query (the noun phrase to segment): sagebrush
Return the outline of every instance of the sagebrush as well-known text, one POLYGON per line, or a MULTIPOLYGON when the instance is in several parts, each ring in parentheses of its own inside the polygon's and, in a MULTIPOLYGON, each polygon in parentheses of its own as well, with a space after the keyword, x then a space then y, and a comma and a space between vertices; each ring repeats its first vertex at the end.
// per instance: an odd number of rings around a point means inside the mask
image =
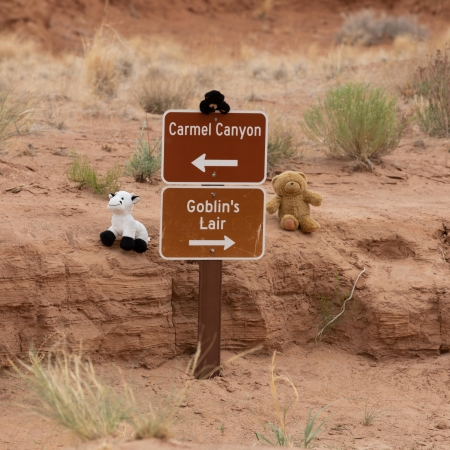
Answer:
POLYGON ((161 139, 156 139, 150 141, 147 122, 144 122, 140 136, 136 141, 134 154, 126 161, 124 174, 131 176, 138 182, 143 182, 150 178, 161 166, 161 139))
POLYGON ((308 109, 304 114, 304 121, 301 126, 307 137, 323 148, 330 156, 350 158, 363 163, 372 168, 371 158, 378 158, 392 152, 397 146, 407 123, 407 117, 398 114, 396 104, 396 98, 388 96, 382 88, 372 86, 368 84, 350 82, 338 87, 328 90, 324 100, 308 109))
POLYGON ((98 170, 91 165, 87 156, 82 156, 74 153, 72 163, 67 171, 67 175, 70 180, 78 183, 79 188, 87 187, 94 191, 97 194, 103 194, 112 193, 120 190, 119 178, 123 175, 123 169, 117 165, 107 169, 105 175, 99 174, 98 170))
POLYGON ((422 40, 428 35, 428 28, 417 23, 417 18, 413 16, 396 16, 385 14, 377 15, 373 10, 367 9, 348 15, 345 19, 336 37, 338 43, 354 45, 363 45, 367 46, 376 45, 386 41, 391 41, 400 36, 409 36, 418 40, 422 40))
POLYGON ((416 110, 418 122, 422 131, 432 136, 441 138, 450 136, 450 48, 448 47, 443 50, 437 50, 435 55, 428 58, 428 65, 417 70, 414 82, 414 89, 420 100, 416 104, 416 110))

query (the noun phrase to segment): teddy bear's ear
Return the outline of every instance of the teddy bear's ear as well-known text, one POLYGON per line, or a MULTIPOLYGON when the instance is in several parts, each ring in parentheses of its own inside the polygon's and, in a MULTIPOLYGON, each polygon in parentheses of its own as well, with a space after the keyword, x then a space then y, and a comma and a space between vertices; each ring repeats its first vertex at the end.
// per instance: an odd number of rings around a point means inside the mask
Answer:
POLYGON ((275 175, 277 176, 273 177, 271 183, 273 187, 275 182, 275 181, 279 176, 280 175, 275 175))
POLYGON ((305 180, 306 182, 307 180, 306 175, 305 174, 301 172, 297 172, 297 174, 298 174, 304 178, 305 180))

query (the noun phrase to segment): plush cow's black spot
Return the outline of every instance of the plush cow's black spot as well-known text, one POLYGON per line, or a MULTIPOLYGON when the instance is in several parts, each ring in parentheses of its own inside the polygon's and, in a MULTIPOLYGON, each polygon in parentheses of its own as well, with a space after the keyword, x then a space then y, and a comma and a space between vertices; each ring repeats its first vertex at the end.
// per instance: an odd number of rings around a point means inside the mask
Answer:
POLYGON ((139 253, 144 253, 147 249, 147 242, 141 239, 135 239, 135 246, 134 250, 139 253))
POLYGON ((125 250, 128 251, 133 250, 135 247, 135 242, 133 238, 129 237, 122 237, 122 239, 120 243, 120 247, 125 250))
POLYGON ((107 230, 101 233, 100 234, 100 239, 101 241, 104 245, 109 247, 112 246, 116 238, 113 232, 109 230, 107 230))

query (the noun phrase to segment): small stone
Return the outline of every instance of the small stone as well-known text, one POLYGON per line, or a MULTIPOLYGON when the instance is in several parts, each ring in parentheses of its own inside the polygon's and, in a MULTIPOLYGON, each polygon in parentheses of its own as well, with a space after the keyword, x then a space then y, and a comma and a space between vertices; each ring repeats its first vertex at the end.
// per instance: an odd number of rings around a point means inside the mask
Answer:
POLYGON ((421 139, 414 141, 414 147, 423 148, 425 148, 426 147, 425 142, 421 139))
POLYGON ((448 423, 442 420, 440 421, 436 424, 436 428, 444 430, 449 428, 448 423))

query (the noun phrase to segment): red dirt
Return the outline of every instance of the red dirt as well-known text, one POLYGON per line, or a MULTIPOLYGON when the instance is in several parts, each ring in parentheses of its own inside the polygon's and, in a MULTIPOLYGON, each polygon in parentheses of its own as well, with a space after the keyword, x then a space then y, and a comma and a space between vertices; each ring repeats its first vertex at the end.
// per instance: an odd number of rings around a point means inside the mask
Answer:
MULTIPOLYGON (((273 348, 281 350, 277 365, 292 374, 301 398, 293 413, 292 433, 304 424, 309 406, 316 410, 327 403, 333 416, 318 442, 320 448, 385 449, 448 448, 450 416, 448 399, 450 334, 450 300, 448 284, 450 253, 448 202, 450 194, 450 157, 448 141, 426 138, 412 126, 396 151, 376 165, 373 173, 353 171, 350 162, 331 159, 305 144, 302 157, 287 161, 276 170, 301 170, 307 174, 310 188, 324 195, 323 205, 312 212, 323 228, 311 235, 281 231, 276 215, 267 216, 266 257, 256 262, 224 263, 222 340, 225 358, 263 342, 265 350, 225 367, 221 378, 195 383, 180 414, 174 437, 207 444, 254 444, 254 431, 262 431, 261 421, 274 421, 267 371, 273 348), (320 314, 320 298, 330 299, 331 308, 336 308, 364 266, 366 270, 343 319, 332 331, 325 342, 314 345, 320 314), (381 419, 368 427, 360 425, 366 404, 381 411, 381 419), (335 302, 337 277, 340 291, 335 302)), ((177 375, 196 345, 198 266, 189 262, 163 262, 158 254, 160 179, 141 185, 124 176, 121 186, 142 196, 134 216, 145 224, 152 239, 148 253, 127 255, 116 245, 109 249, 101 245, 97 235, 111 222, 105 199, 78 188, 65 177, 72 147, 102 167, 125 162, 138 135, 144 112, 121 116, 113 103, 106 103, 110 116, 70 116, 67 130, 47 129, 17 138, 0 160, 0 186, 3 217, 0 233, 0 363, 7 368, 7 357, 24 356, 31 343, 44 348, 62 332, 70 342, 82 341, 100 369, 119 383, 111 361, 117 361, 142 404, 162 397, 181 379, 177 375)), ((338 13, 372 7, 397 14, 414 13, 437 29, 450 15, 450 2, 408 1, 365 2, 329 0, 314 2, 279 1, 264 20, 255 17, 260 1, 188 2, 111 1, 105 14, 102 2, 68 1, 4 2, 0 4, 1 28, 37 38, 45 47, 57 52, 80 49, 83 36, 91 37, 103 17, 126 37, 135 34, 167 36, 193 49, 220 42, 224 52, 236 53, 242 44, 277 52, 317 42, 327 49, 342 19, 338 13)), ((6 368, 0 372, 0 450, 62 448, 76 442, 55 424, 30 415, 16 404, 37 402, 6 368)), ((290 113, 293 105, 302 107, 312 102, 318 79, 309 78, 295 90, 280 94, 276 89, 264 91, 264 100, 290 113)), ((149 116, 152 138, 161 135, 161 116, 149 116)), ((126 443, 120 449, 144 449, 145 443, 126 443)), ((263 184, 270 197, 274 195, 269 182, 263 184)), ((229 103, 238 107, 243 100, 235 97, 229 103)), ((96 443, 93 449, 109 448, 96 443)))

